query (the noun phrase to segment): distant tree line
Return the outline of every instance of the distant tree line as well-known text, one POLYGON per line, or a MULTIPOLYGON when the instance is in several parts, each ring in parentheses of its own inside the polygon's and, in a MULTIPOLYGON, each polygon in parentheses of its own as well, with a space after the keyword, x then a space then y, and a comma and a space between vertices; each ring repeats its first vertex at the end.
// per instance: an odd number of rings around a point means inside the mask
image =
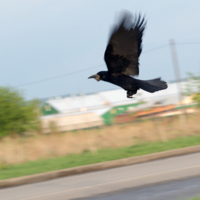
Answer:
POLYGON ((185 92, 184 90, 184 95, 189 96, 189 95, 193 95, 193 97, 194 103, 195 101, 200 109, 200 73, 196 73, 196 74, 190 72, 189 74, 188 72, 188 77, 185 92))
POLYGON ((16 134, 24 134, 28 131, 37 130, 39 127, 40 119, 39 121, 40 111, 40 103, 38 100, 26 101, 19 91, 13 88, 9 87, 0 87, 0 138, 1 138, 5 136, 16 134))

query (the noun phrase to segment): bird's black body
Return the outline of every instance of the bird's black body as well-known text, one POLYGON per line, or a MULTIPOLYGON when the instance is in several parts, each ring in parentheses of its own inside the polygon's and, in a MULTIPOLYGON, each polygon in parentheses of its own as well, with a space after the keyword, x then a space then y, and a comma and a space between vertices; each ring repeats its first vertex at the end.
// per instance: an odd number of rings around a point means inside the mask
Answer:
POLYGON ((107 71, 103 71, 98 73, 103 81, 109 82, 113 84, 117 85, 128 91, 131 90, 135 90, 139 89, 139 85, 137 85, 137 83, 136 79, 133 78, 129 76, 123 75, 116 75, 111 73, 107 71))
POLYGON ((140 16, 133 21, 132 21, 130 13, 124 13, 120 22, 119 25, 114 27, 111 34, 104 56, 105 61, 107 65, 108 71, 102 71, 88 78, 94 78, 99 81, 102 80, 117 85, 121 87, 127 91, 127 96, 129 99, 132 95, 137 93, 140 88, 151 93, 157 91, 167 88, 167 84, 159 78, 151 80, 147 80, 145 81, 136 79, 131 76, 139 75, 139 57, 142 51, 142 45, 141 47, 143 33, 146 24, 140 16))

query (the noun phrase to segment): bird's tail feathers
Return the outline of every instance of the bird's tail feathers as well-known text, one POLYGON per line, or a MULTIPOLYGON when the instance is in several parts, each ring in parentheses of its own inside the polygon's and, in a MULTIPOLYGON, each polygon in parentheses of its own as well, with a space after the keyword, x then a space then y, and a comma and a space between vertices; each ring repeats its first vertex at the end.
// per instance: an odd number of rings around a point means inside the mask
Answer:
POLYGON ((160 90, 167 89, 167 87, 168 87, 166 82, 161 80, 161 78, 155 78, 157 79, 147 80, 138 80, 139 86, 140 88, 148 92, 153 93, 160 90))

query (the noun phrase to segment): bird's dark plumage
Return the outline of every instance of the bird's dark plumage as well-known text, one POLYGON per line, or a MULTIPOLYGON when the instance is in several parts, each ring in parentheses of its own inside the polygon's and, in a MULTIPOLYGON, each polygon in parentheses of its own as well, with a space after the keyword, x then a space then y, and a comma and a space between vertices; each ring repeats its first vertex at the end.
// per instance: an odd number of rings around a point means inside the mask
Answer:
POLYGON ((145 81, 136 79, 130 76, 139 75, 139 57, 142 51, 142 38, 146 23, 144 19, 140 15, 132 20, 131 14, 126 12, 122 16, 120 22, 113 29, 111 33, 109 41, 105 52, 104 57, 108 70, 109 71, 103 71, 96 74, 88 78, 94 78, 99 81, 100 80, 106 81, 112 83, 121 87, 127 91, 127 97, 131 97, 134 94, 136 94, 138 89, 142 89, 149 92, 153 92, 168 88, 167 87, 167 84, 159 78, 145 81))
POLYGON ((114 28, 109 40, 105 53, 104 58, 107 65, 108 69, 111 73, 121 73, 127 75, 137 75, 139 74, 138 59, 142 50, 141 43, 142 41, 142 37, 145 26, 144 18, 142 19, 141 20, 141 16, 135 18, 134 22, 131 21, 131 15, 126 13, 125 13, 122 19, 120 24, 114 28))

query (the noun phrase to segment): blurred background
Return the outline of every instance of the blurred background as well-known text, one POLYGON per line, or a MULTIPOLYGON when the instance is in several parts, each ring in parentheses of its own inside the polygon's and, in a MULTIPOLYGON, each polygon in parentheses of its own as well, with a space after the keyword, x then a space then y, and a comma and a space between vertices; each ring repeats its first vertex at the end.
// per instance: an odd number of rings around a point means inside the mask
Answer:
POLYGON ((101 149, 117 149, 152 143, 152 147, 142 154, 200 144, 199 108, 200 102, 200 28, 199 24, 200 14, 200 1, 196 0, 184 1, 179 0, 175 1, 144 0, 140 1, 120 0, 84 0, 80 1, 76 0, 28 0, 9 0, 0 2, 0 22, 1 26, 0 39, 0 161, 1 179, 8 178, 98 162, 134 156, 134 152, 124 150, 114 154, 110 154, 105 158, 96 159, 101 153, 101 149), (151 94, 141 90, 131 99, 127 99, 125 91, 114 85, 87 79, 92 74, 107 69, 103 59, 111 27, 116 21, 118 14, 124 10, 128 10, 134 14, 140 13, 146 17, 147 24, 143 38, 143 49, 140 59, 140 72, 139 79, 151 79, 159 77, 168 82, 168 89, 151 94), (47 163, 48 167, 37 171, 27 171, 21 174, 17 172, 9 173, 9 169, 12 170, 12 166, 42 159, 50 159, 74 154, 91 154, 84 162, 77 164, 74 157, 74 164, 70 164, 66 161, 64 165, 51 166, 47 163), (162 148, 154 149, 155 142, 162 144, 162 148), (170 145, 175 139, 177 144, 172 147, 170 145))

